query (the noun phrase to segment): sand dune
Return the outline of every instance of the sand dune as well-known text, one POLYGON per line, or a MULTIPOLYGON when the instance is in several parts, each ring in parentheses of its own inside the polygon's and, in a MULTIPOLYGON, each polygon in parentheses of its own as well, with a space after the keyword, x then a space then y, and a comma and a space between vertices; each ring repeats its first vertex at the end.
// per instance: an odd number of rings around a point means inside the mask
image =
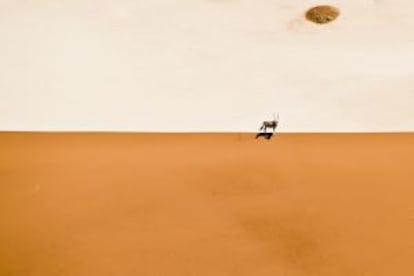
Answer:
POLYGON ((0 275, 292 275, 414 275, 414 204, 412 198, 414 191, 414 134, 280 134, 270 141, 253 139, 254 134, 52 134, 0 133, 0 275))

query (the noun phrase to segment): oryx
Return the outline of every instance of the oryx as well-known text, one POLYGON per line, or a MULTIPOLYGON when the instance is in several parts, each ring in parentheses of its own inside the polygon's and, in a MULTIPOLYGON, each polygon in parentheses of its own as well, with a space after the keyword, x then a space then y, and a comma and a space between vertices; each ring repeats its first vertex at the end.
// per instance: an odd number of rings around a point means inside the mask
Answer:
POLYGON ((260 126, 260 130, 264 130, 265 133, 267 130, 267 128, 271 128, 273 131, 274 132, 278 125, 279 121, 279 115, 278 113, 276 118, 274 114, 273 115, 273 120, 271 121, 265 121, 263 122, 261 128, 260 126))

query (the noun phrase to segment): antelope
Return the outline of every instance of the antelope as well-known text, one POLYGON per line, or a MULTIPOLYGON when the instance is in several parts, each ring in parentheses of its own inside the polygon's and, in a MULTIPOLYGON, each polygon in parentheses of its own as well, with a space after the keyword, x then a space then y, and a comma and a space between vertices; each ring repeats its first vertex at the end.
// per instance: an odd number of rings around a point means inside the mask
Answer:
POLYGON ((274 114, 273 115, 273 120, 271 121, 265 121, 263 122, 261 128, 260 126, 260 131, 264 130, 265 133, 267 130, 267 128, 271 128, 273 130, 273 134, 274 133, 278 125, 279 121, 279 115, 278 113, 276 118, 274 114))

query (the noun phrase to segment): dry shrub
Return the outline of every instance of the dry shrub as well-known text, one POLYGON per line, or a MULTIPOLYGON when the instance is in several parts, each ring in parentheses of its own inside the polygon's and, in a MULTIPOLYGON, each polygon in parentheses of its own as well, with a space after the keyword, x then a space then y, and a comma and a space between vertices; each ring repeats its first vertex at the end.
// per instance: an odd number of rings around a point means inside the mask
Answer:
POLYGON ((306 12, 306 18, 314 23, 323 24, 330 22, 336 19, 339 15, 339 11, 337 8, 330 6, 317 6, 310 9, 306 12))

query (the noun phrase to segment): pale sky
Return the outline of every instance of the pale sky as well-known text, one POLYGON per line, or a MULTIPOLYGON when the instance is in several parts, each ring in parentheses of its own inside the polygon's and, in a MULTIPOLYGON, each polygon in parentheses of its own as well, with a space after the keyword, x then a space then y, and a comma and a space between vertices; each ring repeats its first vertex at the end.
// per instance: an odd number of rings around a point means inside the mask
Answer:
POLYGON ((77 131, 256 131, 262 120, 271 119, 274 112, 280 114, 282 132, 339 132, 414 131, 414 2, 407 0, 357 0, 335 1, 263 0, 104 0, 100 1, 86 0, 0 0, 0 130, 77 131), (342 11, 337 21, 324 25, 319 25, 306 21, 303 15, 308 8, 321 3, 334 5, 342 11))

